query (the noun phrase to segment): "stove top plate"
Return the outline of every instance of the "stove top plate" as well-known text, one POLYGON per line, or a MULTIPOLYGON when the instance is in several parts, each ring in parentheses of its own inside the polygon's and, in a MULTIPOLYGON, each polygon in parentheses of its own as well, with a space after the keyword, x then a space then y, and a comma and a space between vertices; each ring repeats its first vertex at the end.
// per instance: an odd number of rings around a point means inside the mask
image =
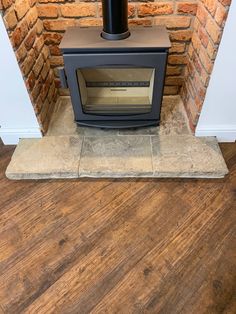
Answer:
POLYGON ((102 38, 101 35, 101 27, 71 27, 67 29, 65 34, 60 45, 60 49, 61 49, 63 53, 80 53, 119 52, 153 52, 165 50, 171 47, 171 45, 167 31, 164 26, 153 26, 149 27, 142 26, 130 28, 131 36, 123 40, 110 41, 102 38))

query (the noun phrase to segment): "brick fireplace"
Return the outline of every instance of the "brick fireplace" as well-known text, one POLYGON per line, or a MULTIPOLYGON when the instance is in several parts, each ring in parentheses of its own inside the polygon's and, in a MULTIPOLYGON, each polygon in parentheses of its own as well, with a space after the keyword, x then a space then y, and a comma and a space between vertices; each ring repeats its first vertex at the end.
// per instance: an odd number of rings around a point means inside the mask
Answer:
MULTIPOLYGON (((101 5, 100 1, 30 0, 0 0, 0 8, 13 47, 35 111, 43 133, 47 130, 54 107, 59 95, 63 96, 68 95, 68 90, 61 88, 59 79, 58 68, 63 65, 63 59, 60 53, 59 45, 66 28, 72 26, 102 26, 101 11, 101 5)), ((168 59, 167 74, 165 83, 164 94, 169 95, 181 94, 188 115, 190 126, 194 130, 201 110, 220 41, 229 6, 231 0, 213 0, 179 1, 141 1, 129 2, 129 25, 159 25, 164 24, 168 29, 172 45, 168 59)))

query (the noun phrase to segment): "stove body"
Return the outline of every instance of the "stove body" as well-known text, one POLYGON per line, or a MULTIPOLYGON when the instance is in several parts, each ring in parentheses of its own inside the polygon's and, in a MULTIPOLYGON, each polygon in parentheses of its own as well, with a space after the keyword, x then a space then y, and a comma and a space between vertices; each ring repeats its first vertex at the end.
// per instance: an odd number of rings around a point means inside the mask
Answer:
POLYGON ((160 116, 168 52, 170 45, 169 38, 165 27, 159 26, 153 27, 136 27, 132 29, 131 34, 128 38, 121 40, 106 40, 102 38, 100 28, 94 27, 84 28, 74 27, 67 30, 60 45, 64 60, 64 68, 60 68, 60 76, 63 87, 69 87, 76 122, 80 125, 113 128, 120 128, 158 125, 160 121, 160 116))

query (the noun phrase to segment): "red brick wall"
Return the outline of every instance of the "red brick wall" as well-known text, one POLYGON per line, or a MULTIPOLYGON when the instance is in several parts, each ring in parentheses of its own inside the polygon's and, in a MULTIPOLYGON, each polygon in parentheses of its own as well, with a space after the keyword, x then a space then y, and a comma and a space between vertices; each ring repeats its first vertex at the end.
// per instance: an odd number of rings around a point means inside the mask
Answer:
POLYGON ((39 19, 35 0, 16 0, 15 2, 11 0, 0 0, 0 10, 3 15, 3 19, 6 27, 20 67, 28 91, 42 131, 44 134, 47 130, 51 115, 58 93, 54 81, 54 74, 50 67, 49 50, 47 46, 44 42, 43 33, 43 25, 40 19, 39 19))
MULTIPOLYGON (((179 94, 183 79, 183 75, 186 62, 186 56, 189 44, 192 34, 192 30, 193 20, 197 10, 197 2, 194 0, 189 1, 160 1, 156 2, 150 1, 144 3, 143 1, 129 2, 129 25, 158 25, 162 24, 166 25, 170 34, 172 45, 168 62, 167 75, 165 89, 165 94, 179 94)), ((44 28, 44 39, 50 50, 51 55, 50 60, 51 66, 54 70, 55 76, 58 77, 58 74, 57 67, 63 65, 63 61, 58 46, 65 30, 69 26, 73 26, 77 25, 81 26, 102 25, 101 12, 101 3, 93 0, 82 1, 46 0, 38 0, 37 8, 39 16, 43 22, 44 28)), ((69 91, 60 89, 60 95, 67 95, 69 91)), ((56 86, 59 88, 61 86, 58 78, 56 80, 56 86)))
POLYGON ((197 124, 202 107, 208 85, 219 45, 231 0, 200 0, 199 2, 195 20, 193 26, 193 33, 190 45, 189 46, 187 54, 187 66, 184 72, 184 82, 181 94, 184 101, 185 107, 188 115, 191 128, 194 130, 197 124))

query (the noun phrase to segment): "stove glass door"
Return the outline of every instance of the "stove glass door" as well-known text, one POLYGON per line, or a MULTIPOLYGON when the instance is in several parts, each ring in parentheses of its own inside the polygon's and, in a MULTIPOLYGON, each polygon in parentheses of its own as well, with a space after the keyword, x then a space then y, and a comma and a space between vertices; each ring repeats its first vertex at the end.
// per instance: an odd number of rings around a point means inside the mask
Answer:
POLYGON ((151 112, 152 107, 153 89, 154 85, 155 69, 147 67, 127 67, 118 66, 114 67, 103 67, 85 68, 77 69, 76 73, 79 87, 83 112, 88 114, 105 115, 125 115, 142 114, 151 112))

